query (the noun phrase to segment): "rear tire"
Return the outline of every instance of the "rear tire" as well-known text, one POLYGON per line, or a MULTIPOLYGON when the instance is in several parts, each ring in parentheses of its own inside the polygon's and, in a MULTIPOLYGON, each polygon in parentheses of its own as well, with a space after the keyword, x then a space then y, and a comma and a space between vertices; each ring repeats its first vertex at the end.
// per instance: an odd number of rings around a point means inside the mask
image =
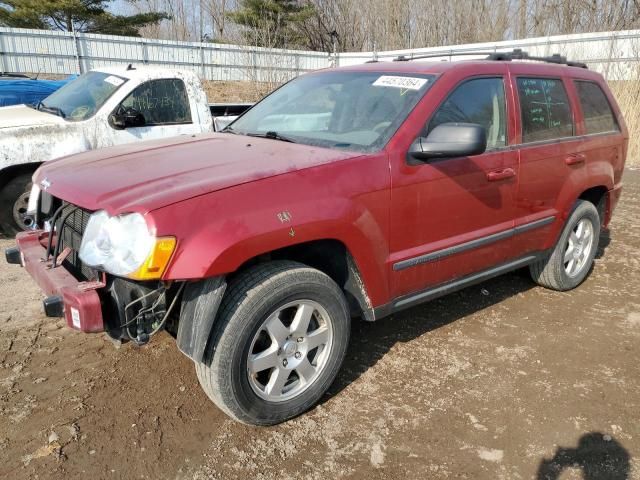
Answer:
POLYGON ((316 404, 335 379, 346 354, 350 331, 350 317, 346 299, 337 284, 324 273, 295 262, 275 261, 252 267, 231 281, 221 305, 213 327, 203 363, 196 363, 196 372, 202 388, 216 405, 231 417, 243 423, 255 425, 273 425, 290 419, 304 412, 316 404))
POLYGON ((591 202, 584 200, 578 200, 551 255, 530 265, 530 272, 533 279, 538 284, 547 288, 559 291, 565 291, 575 288, 585 280, 590 271, 597 251, 600 235, 601 221, 597 209, 591 202))
POLYGON ((28 203, 32 185, 30 172, 13 177, 0 191, 0 228, 6 235, 13 236, 19 232, 29 228, 28 219, 26 216, 28 203))

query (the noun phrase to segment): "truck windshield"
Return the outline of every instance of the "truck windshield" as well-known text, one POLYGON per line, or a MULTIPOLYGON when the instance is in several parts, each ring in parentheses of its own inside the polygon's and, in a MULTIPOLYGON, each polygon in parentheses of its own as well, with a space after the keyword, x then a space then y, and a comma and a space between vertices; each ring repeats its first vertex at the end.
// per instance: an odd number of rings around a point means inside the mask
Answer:
POLYGON ((434 77, 430 75, 371 72, 326 72, 304 75, 293 80, 271 94, 233 123, 229 129, 232 133, 261 136, 274 139, 284 138, 288 141, 331 148, 364 151, 381 150, 432 84, 434 77))
POLYGON ((125 78, 102 72, 93 71, 82 75, 64 86, 40 102, 37 108, 42 111, 58 115, 70 121, 78 121, 85 120, 93 116, 119 87, 126 82, 125 78))

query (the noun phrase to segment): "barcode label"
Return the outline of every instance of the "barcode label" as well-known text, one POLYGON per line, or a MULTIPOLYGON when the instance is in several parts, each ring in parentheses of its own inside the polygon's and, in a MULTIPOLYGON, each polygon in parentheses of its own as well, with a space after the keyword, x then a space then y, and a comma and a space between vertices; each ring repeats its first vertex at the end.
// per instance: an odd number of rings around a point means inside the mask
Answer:
POLYGON ((428 79, 415 77, 391 76, 381 76, 372 84, 375 86, 398 88, 409 90, 420 90, 428 81, 428 79))

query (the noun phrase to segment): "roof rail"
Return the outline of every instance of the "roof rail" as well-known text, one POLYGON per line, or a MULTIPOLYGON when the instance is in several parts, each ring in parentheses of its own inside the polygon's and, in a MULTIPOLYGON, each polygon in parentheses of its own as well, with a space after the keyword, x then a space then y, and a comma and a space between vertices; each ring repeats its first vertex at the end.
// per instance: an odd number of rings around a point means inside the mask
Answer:
POLYGON ((489 56, 496 52, 472 52, 443 52, 443 53, 419 55, 408 57, 401 55, 392 60, 397 62, 423 59, 445 57, 457 56, 480 55, 484 55, 489 56))
POLYGON ((538 61, 588 69, 586 63, 569 61, 563 56, 556 54, 544 57, 532 56, 520 49, 515 49, 510 52, 483 52, 479 51, 459 52, 445 52, 434 54, 419 55, 410 57, 401 55, 393 59, 393 61, 406 61, 422 59, 447 57, 458 56, 481 55, 486 55, 486 60, 501 61, 523 60, 538 61))
POLYGON ((589 67, 584 63, 580 62, 568 61, 567 58, 557 53, 550 56, 541 57, 528 55, 528 53, 520 49, 515 49, 511 52, 497 52, 490 54, 487 58, 487 60, 505 61, 518 60, 524 60, 539 61, 547 63, 561 64, 569 66, 587 69, 589 67))

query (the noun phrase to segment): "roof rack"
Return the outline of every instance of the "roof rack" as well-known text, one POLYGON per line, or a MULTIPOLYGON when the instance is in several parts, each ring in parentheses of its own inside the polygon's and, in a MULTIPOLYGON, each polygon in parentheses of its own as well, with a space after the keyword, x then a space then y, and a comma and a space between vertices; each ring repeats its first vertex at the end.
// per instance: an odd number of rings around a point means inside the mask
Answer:
POLYGON ((581 62, 568 61, 566 57, 556 53, 550 56, 541 57, 528 55, 528 53, 520 49, 515 49, 511 52, 496 52, 488 56, 487 60, 507 61, 516 60, 524 60, 539 61, 547 63, 561 64, 569 66, 587 69, 588 67, 585 63, 581 62))
POLYGON ((457 56, 482 55, 490 56, 496 52, 481 52, 446 52, 434 54, 417 55, 415 56, 407 57, 403 55, 394 58, 393 61, 399 62, 402 61, 406 61, 422 59, 435 58, 457 56))
POLYGON ((563 56, 556 54, 544 57, 532 56, 520 49, 515 49, 510 52, 483 52, 479 51, 461 52, 445 52, 434 54, 419 55, 410 57, 401 55, 393 59, 393 61, 406 61, 422 59, 447 57, 476 55, 477 56, 486 55, 486 60, 501 61, 524 60, 539 61, 547 63, 559 64, 588 69, 586 63, 569 61, 563 56))

